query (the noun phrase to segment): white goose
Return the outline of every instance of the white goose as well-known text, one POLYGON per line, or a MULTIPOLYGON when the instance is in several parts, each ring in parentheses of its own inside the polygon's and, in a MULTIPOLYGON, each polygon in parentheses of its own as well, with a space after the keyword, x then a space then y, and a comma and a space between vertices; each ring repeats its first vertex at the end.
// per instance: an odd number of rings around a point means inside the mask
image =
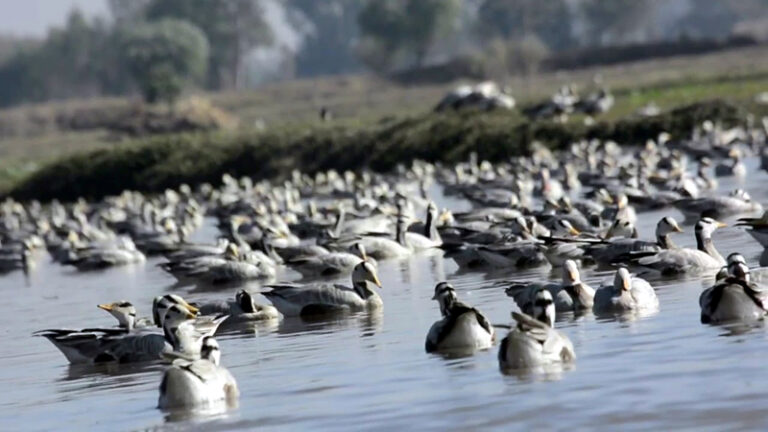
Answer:
POLYGON ((193 360, 181 358, 174 360, 172 364, 165 372, 159 388, 160 394, 158 404, 160 409, 199 407, 223 402, 235 403, 239 396, 239 389, 233 376, 226 368, 220 365, 220 352, 218 343, 210 336, 203 339, 199 359, 193 360))
POLYGON ((732 254, 729 258, 728 275, 713 286, 703 291, 699 299, 701 310, 701 322, 714 324, 732 321, 755 321, 763 318, 768 311, 768 291, 764 289, 751 280, 750 271, 743 257, 739 254, 732 254))
POLYGON ((427 352, 463 350, 480 350, 490 348, 495 340, 495 332, 490 323, 480 311, 458 300, 454 289, 448 282, 441 282, 436 285, 433 299, 438 301, 443 318, 433 324, 429 331, 426 339, 425 348, 427 352))
POLYGON ((550 292, 545 289, 539 289, 534 298, 534 317, 523 313, 511 312, 517 324, 501 342, 498 357, 501 369, 506 370, 521 369, 555 363, 566 363, 574 361, 576 357, 572 344, 567 336, 554 329, 555 311, 554 302, 550 292))
POLYGON ((324 284, 305 286, 291 284, 273 285, 265 285, 271 290, 263 293, 283 315, 288 316, 310 315, 344 311, 354 311, 380 308, 384 304, 376 291, 371 288, 370 284, 382 287, 375 268, 370 262, 361 262, 354 269, 351 277, 353 286, 349 288, 345 286, 336 284, 324 284))
POLYGON ((658 299, 652 286, 645 280, 637 277, 633 277, 625 267, 620 267, 615 274, 613 285, 605 286, 598 289, 595 294, 593 310, 594 314, 608 314, 621 313, 631 311, 651 311, 657 309, 659 305, 658 299))

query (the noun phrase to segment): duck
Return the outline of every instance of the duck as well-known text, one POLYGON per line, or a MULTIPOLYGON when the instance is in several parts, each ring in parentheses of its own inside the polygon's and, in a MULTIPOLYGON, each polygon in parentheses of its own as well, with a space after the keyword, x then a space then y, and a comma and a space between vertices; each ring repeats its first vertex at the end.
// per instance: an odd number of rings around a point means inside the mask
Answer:
POLYGON ((717 229, 728 225, 708 217, 704 217, 695 224, 695 235, 697 243, 697 249, 683 248, 666 249, 656 252, 642 252, 633 254, 630 263, 656 270, 666 275, 694 272, 715 272, 726 264, 725 260, 716 249, 711 238, 713 232, 717 229))
POLYGON ((631 275, 626 267, 620 267, 615 274, 613 284, 601 287, 595 292, 593 311, 596 314, 607 314, 622 313, 632 311, 645 311, 658 309, 659 303, 658 299, 652 286, 646 280, 631 275))
POLYGON ((254 300, 253 295, 245 289, 240 289, 236 294, 234 300, 202 304, 199 309, 202 315, 213 315, 226 314, 228 317, 225 323, 233 323, 268 320, 278 319, 280 315, 278 311, 274 306, 257 304, 254 300))
POLYGON ((206 336, 202 341, 199 359, 176 358, 165 371, 159 389, 158 407, 162 409, 188 408, 206 406, 224 402, 230 404, 235 403, 239 397, 239 391, 237 383, 233 376, 220 362, 220 348, 214 337, 206 336))
POLYGON ((578 312, 592 309, 595 292, 593 288, 581 280, 578 264, 573 260, 567 260, 562 268, 562 283, 552 282, 545 283, 539 282, 513 282, 505 291, 508 296, 513 297, 516 303, 525 314, 534 315, 534 298, 540 289, 547 289, 555 300, 555 307, 557 312, 578 312))
POLYGON ((303 316, 325 314, 336 312, 370 310, 379 309, 384 305, 378 293, 371 288, 371 283, 381 289, 382 285, 379 279, 374 264, 364 261, 355 266, 351 276, 352 282, 352 288, 337 284, 318 284, 314 285, 276 284, 265 285, 264 288, 270 290, 262 292, 284 316, 303 316))
POLYGON ((485 316, 477 309, 458 300, 453 286, 446 282, 441 282, 436 285, 432 299, 439 303, 442 319, 435 322, 431 327, 426 338, 425 347, 427 352, 442 352, 460 350, 480 350, 490 348, 495 340, 495 331, 485 316))
POLYGON ((703 291, 699 298, 699 304, 701 308, 701 323, 706 324, 717 324, 734 321, 747 322, 763 319, 768 311, 768 290, 751 280, 750 271, 743 256, 736 253, 730 256, 726 276, 717 281, 715 285, 703 291))
POLYGON ((555 315, 555 307, 551 293, 546 289, 541 288, 537 291, 534 297, 534 303, 533 316, 515 311, 511 313, 516 324, 500 342, 498 357, 499 365, 502 370, 515 370, 556 363, 570 363, 576 360, 575 350, 572 343, 566 335, 554 329, 555 315))

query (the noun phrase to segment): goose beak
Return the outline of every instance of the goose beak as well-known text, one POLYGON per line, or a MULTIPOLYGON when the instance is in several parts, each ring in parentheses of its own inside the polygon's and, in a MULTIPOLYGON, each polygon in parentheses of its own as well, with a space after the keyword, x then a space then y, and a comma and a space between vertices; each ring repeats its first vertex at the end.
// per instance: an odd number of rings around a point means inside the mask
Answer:
POLYGON ((722 228, 727 227, 727 224, 719 221, 715 221, 715 224, 717 228, 722 228))
POLYGON ((98 304, 97 307, 106 311, 111 311, 113 308, 114 307, 110 304, 98 304))
POLYGON ((196 318, 196 314, 188 311, 185 313, 185 317, 188 319, 192 319, 196 318))
POLYGON ((673 232, 682 233, 684 232, 680 227, 679 225, 675 225, 672 227, 673 231, 673 232))
POLYGON ((193 314, 193 319, 199 312, 199 308, 190 304, 186 302, 184 302, 184 305, 187 310, 193 314))
POLYGON ((372 276, 373 280, 373 283, 380 288, 382 288, 382 285, 377 275, 374 273, 372 276))
POLYGON ((631 282, 629 279, 625 279, 623 282, 623 286, 624 290, 629 291, 631 288, 631 282))
POLYGON ((580 231, 572 227, 569 229, 569 233, 573 235, 579 235, 580 233, 580 231))

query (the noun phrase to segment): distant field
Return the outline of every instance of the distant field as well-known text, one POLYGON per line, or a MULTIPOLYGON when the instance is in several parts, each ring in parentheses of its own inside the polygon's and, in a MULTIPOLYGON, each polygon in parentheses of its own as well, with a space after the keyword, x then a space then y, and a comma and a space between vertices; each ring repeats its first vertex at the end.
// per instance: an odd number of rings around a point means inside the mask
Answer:
MULTIPOLYGON (((614 121, 628 116, 647 103, 653 102, 665 109, 707 99, 721 98, 762 115, 766 109, 753 103, 755 93, 768 90, 768 46, 741 49, 696 56, 686 56, 565 72, 543 74, 527 78, 516 77, 500 82, 510 86, 520 105, 530 104, 546 97, 563 84, 575 83, 584 93, 592 88, 595 77, 616 95, 616 104, 613 110, 601 118, 607 121, 614 121)), ((368 76, 350 76, 277 83, 246 92, 206 94, 216 105, 232 112, 240 118, 241 128, 247 130, 256 125, 283 130, 305 130, 320 127, 318 111, 323 105, 332 111, 336 119, 333 124, 352 130, 367 129, 387 119, 391 121, 425 114, 453 85, 403 87, 368 76)), ((65 113, 87 108, 106 111, 132 103, 128 100, 111 98, 98 100, 57 102, 26 106, 0 111, 0 193, 48 162, 81 151, 134 145, 132 140, 121 140, 102 130, 62 131, 57 121, 65 113)), ((511 126, 526 122, 518 113, 506 117, 511 126)), ((571 121, 580 122, 581 118, 576 117, 571 121)))

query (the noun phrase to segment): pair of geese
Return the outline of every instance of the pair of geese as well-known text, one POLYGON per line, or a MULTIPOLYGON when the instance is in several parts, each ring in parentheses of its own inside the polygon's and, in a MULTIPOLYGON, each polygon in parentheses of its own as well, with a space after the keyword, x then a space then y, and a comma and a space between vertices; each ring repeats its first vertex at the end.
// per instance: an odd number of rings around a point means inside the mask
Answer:
MULTIPOLYGON (((215 310, 222 309, 220 305, 196 307, 177 295, 170 294, 157 297, 153 303, 153 318, 136 318, 136 309, 130 302, 124 301, 97 305, 118 320, 119 328, 89 328, 77 330, 53 329, 38 331, 34 335, 43 336, 54 344, 71 363, 98 363, 114 361, 125 363, 164 360, 171 360, 171 365, 165 371, 160 385, 159 408, 171 408, 210 405, 223 402, 232 403, 238 398, 239 392, 236 381, 229 371, 220 364, 220 349, 213 335, 229 315, 196 315, 203 309, 215 310), (154 331, 154 326, 161 327, 162 333, 154 331)), ((238 294, 236 301, 240 310, 253 310, 253 299, 247 292, 243 291, 238 294)), ((236 305, 227 305, 233 310, 236 305)))
MULTIPOLYGON (((652 287, 645 280, 632 276, 626 268, 620 268, 616 273, 613 284, 602 287, 596 291, 581 281, 574 261, 569 260, 564 268, 564 278, 570 281, 568 285, 540 284, 522 287, 519 291, 524 295, 514 297, 523 312, 513 311, 512 316, 516 324, 501 342, 498 356, 500 367, 505 370, 526 368, 560 362, 566 363, 574 360, 576 356, 571 342, 566 335, 554 329, 555 315, 558 310, 580 310, 592 308, 598 313, 610 314, 653 309, 658 308, 658 300, 652 287)), ((455 290, 448 282, 440 282, 435 288, 433 299, 439 303, 442 319, 435 322, 429 330, 424 347, 429 352, 464 353, 490 348, 494 343, 496 336, 493 326, 479 310, 458 300, 455 290)))

